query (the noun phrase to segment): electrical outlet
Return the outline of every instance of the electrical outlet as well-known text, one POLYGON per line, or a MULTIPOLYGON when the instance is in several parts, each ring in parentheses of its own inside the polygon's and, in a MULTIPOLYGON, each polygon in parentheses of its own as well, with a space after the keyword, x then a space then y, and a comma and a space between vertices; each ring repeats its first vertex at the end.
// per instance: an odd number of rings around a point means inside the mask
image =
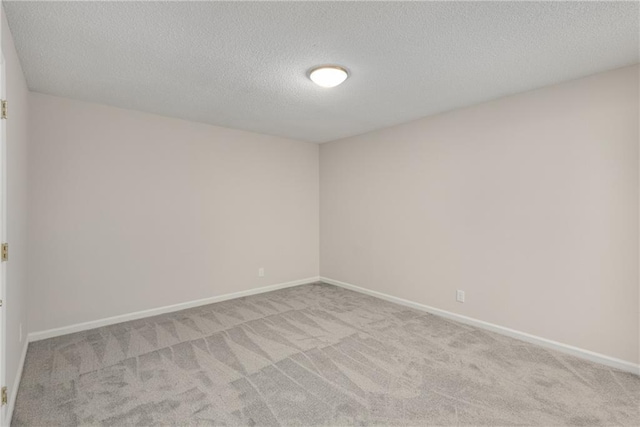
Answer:
POLYGON ((259 268, 258 271, 258 277, 264 277, 265 275, 264 268, 259 268))
POLYGON ((464 303, 465 301, 465 292, 462 290, 457 290, 456 296, 456 300, 461 303, 464 303))

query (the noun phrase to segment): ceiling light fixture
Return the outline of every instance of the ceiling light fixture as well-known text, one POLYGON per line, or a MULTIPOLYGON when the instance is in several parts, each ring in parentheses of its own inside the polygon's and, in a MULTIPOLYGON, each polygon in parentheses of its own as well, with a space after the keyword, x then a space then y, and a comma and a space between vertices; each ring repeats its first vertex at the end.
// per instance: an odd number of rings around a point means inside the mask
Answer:
POLYGON ((337 86, 344 82, 349 76, 348 72, 345 68, 335 65, 326 65, 313 68, 309 73, 309 77, 313 82, 322 87, 329 88, 337 86))

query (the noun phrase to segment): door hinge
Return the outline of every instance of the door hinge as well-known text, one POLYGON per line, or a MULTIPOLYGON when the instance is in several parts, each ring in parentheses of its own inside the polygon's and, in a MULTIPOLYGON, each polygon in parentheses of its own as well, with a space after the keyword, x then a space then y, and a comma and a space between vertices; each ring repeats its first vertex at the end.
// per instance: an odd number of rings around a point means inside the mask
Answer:
POLYGON ((4 262, 4 261, 8 261, 9 251, 9 247, 8 243, 3 243, 1 247, 1 261, 4 262))
POLYGON ((2 405, 6 405, 8 402, 8 397, 7 388, 5 385, 1 390, 1 403, 2 405))
POLYGON ((1 108, 0 117, 2 119, 7 119, 8 111, 8 101, 6 100, 2 100, 1 103, 0 110, 1 108))

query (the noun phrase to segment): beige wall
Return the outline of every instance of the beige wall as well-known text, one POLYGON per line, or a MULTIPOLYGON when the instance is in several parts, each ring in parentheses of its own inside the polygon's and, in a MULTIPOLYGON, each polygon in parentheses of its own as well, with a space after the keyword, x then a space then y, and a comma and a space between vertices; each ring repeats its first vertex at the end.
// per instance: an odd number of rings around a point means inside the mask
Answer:
POLYGON ((318 275, 318 145, 256 134, 32 93, 30 97, 31 118, 30 179, 30 280, 32 295, 30 302, 30 331, 37 331, 310 277, 318 275), (265 268, 265 277, 258 278, 259 267, 265 268))
POLYGON ((635 363, 639 363, 638 180, 639 143, 638 66, 634 66, 448 113, 321 146, 321 275, 635 363), (457 288, 466 291, 465 304, 454 301, 457 288))
POLYGON ((6 97, 9 102, 9 118, 6 122, 7 153, 7 240, 10 244, 10 258, 6 265, 7 276, 5 302, 3 310, 6 310, 5 324, 6 342, 6 366, 5 383, 9 388, 9 394, 14 395, 14 383, 18 370, 20 359, 25 343, 27 331, 27 167, 27 135, 28 91, 5 17, 2 9, 2 51, 5 58, 6 82, 6 97), (23 329, 23 335, 21 340, 20 333, 21 324, 23 329))

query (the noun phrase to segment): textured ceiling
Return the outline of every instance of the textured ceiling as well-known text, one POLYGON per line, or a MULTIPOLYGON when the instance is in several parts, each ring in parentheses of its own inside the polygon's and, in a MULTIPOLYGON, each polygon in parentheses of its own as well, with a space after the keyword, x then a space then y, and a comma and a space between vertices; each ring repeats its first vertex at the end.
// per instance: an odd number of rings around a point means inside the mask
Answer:
POLYGON ((635 2, 374 2, 223 2, 3 2, 30 90, 251 131, 311 141, 323 142, 382 128, 428 115, 639 62, 639 4, 635 2), (350 68, 351 78, 335 89, 323 89, 310 82, 305 74, 313 65, 337 63, 350 68))

